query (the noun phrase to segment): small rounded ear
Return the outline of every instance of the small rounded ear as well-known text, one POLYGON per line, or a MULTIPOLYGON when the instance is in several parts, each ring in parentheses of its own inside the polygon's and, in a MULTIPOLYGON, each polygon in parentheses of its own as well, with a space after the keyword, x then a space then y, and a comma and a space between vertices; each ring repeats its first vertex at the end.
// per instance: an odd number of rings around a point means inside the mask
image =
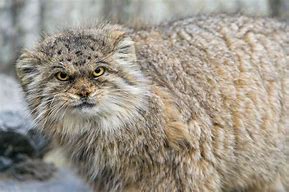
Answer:
POLYGON ((126 33, 127 32, 116 30, 111 33, 111 38, 113 39, 115 50, 119 49, 130 48, 131 45, 133 47, 134 42, 133 41, 126 33))
POLYGON ((114 46, 114 53, 113 57, 117 60, 121 60, 127 62, 134 62, 136 59, 135 51, 134 42, 125 32, 120 31, 116 31, 112 33, 112 37, 113 37, 115 41, 114 46))
POLYGON ((17 61, 16 66, 16 74, 20 81, 23 87, 32 81, 33 81, 33 77, 38 74, 37 64, 40 62, 40 57, 39 57, 35 54, 29 51, 25 50, 21 55, 17 61))
POLYGON ((126 63, 134 64, 135 60, 136 62, 136 57, 134 44, 133 40, 129 37, 128 36, 124 36, 118 43, 116 47, 115 46, 115 51, 113 55, 113 58, 121 63, 125 62, 126 63))

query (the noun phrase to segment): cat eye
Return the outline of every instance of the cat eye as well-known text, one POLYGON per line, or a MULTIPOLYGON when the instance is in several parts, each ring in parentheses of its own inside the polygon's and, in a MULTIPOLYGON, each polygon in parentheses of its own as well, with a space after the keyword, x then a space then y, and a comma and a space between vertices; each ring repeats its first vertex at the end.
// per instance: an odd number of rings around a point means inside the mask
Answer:
POLYGON ((105 68, 103 67, 97 67, 93 72, 93 76, 96 77, 98 77, 104 74, 105 72, 105 68))
POLYGON ((69 77, 66 73, 62 72, 58 72, 58 74, 57 72, 55 76, 58 80, 62 81, 65 81, 69 79, 69 77))

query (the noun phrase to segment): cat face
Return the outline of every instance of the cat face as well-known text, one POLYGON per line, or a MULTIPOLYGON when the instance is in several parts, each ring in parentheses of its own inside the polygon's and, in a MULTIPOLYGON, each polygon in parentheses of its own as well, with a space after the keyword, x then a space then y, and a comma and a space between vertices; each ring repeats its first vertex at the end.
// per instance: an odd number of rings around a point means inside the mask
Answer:
POLYGON ((136 59, 133 41, 123 33, 116 31, 109 31, 104 28, 102 29, 78 32, 71 31, 65 34, 46 38, 34 51, 26 52, 21 56, 17 64, 17 73, 20 80, 29 105, 34 116, 37 122, 43 123, 49 119, 53 121, 61 122, 64 118, 68 118, 73 121, 73 118, 82 119, 92 119, 97 120, 100 124, 113 127, 107 122, 112 121, 120 123, 127 123, 138 110, 142 109, 146 92, 146 81, 137 64, 136 59))

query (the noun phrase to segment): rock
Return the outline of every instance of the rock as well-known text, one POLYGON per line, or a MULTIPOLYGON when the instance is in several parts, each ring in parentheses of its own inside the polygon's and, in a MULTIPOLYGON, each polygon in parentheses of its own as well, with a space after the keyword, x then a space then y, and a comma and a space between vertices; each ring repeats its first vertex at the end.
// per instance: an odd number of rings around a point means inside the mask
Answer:
POLYGON ((13 111, 5 111, 1 112, 0 110, 0 130, 4 131, 11 130, 21 133, 27 133, 29 129, 31 129, 33 126, 31 119, 26 118, 21 112, 13 111))
POLYGON ((3 156, 0 156, 0 172, 4 171, 10 167, 12 166, 13 162, 11 159, 3 156))
POLYGON ((37 153, 36 155, 38 158, 42 158, 50 149, 50 140, 42 135, 37 129, 30 129, 27 134, 27 135, 33 143, 37 153))
POLYGON ((14 163, 19 162, 26 158, 32 158, 36 156, 37 154, 37 150, 34 146, 30 139, 27 135, 22 134, 12 131, 8 130, 10 131, 0 131, 0 157, 10 158, 14 163))
MULTIPOLYGON (((67 191, 74 192, 85 192, 90 191, 86 185, 68 168, 59 168, 56 170, 55 166, 43 160, 46 156, 50 149, 49 140, 41 135, 37 129, 33 129, 34 126, 30 117, 27 113, 27 107, 24 101, 22 92, 15 79, 5 75, 0 75, 0 158, 0 192, 7 192, 61 192, 67 191)), ((1 0, 0 1, 0 10, 1 8, 1 0)))
POLYGON ((63 169, 60 169, 55 173, 53 177, 48 180, 42 181, 26 181, 26 182, 10 179, 8 178, 0 180, 0 191, 3 192, 68 192, 91 192, 91 190, 85 185, 83 181, 76 177, 74 173, 70 170, 61 168, 63 169))
POLYGON ((31 129, 32 125, 31 120, 24 117, 20 113, 8 111, 9 112, 0 112, 0 171, 4 172, 5 176, 12 177, 18 180, 24 181, 25 180, 46 180, 52 177, 54 172, 56 172, 56 169, 54 165, 45 162, 41 159, 48 150, 49 141, 45 138, 35 129, 31 129))
POLYGON ((56 167, 52 164, 46 163, 39 159, 28 159, 28 160, 18 163, 10 167, 7 172, 7 175, 11 177, 15 178, 20 181, 35 180, 44 181, 49 179, 53 176, 56 171, 56 167))

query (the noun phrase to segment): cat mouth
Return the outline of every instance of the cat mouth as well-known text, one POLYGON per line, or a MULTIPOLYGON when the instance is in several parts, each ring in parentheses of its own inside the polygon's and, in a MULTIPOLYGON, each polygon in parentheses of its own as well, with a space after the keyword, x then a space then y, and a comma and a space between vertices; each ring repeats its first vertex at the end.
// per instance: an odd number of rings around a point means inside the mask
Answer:
POLYGON ((82 108, 80 109, 85 108, 91 108, 95 106, 97 104, 93 103, 90 103, 85 101, 79 104, 74 106, 76 108, 82 108))

